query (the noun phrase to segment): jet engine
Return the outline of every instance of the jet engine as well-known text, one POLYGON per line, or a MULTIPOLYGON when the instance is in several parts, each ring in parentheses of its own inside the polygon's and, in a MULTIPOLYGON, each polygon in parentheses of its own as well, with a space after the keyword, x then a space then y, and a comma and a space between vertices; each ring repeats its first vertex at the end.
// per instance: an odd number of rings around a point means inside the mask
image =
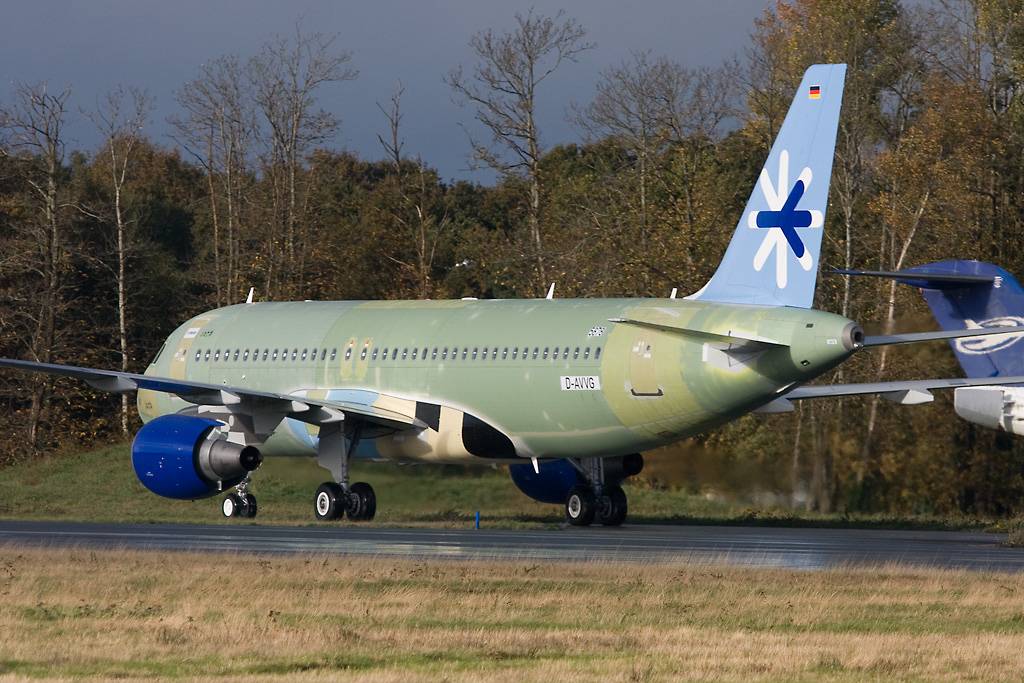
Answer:
POLYGON ((954 393, 954 405, 956 413, 965 420, 988 428, 1003 431, 1017 435, 1024 435, 1024 388, 1018 387, 986 386, 984 387, 965 387, 957 388, 954 393))
POLYGON ((582 478, 575 467, 566 459, 550 461, 539 463, 539 474, 535 471, 532 464, 517 464, 509 466, 510 475, 516 486, 525 494, 531 498, 543 503, 560 504, 564 503, 571 489, 582 482, 582 478))
MULTIPOLYGON (((529 497, 542 503, 561 504, 565 502, 572 488, 585 483, 585 479, 567 459, 561 459, 539 463, 539 473, 535 471, 532 464, 517 464, 509 466, 510 475, 516 486, 529 497)), ((604 474, 604 482, 611 484, 619 484, 623 479, 639 474, 643 468, 643 458, 639 453, 630 455, 605 458, 603 462, 604 474)))
POLYGON ((149 421, 139 430, 132 444, 132 463, 138 479, 148 490, 163 497, 190 500, 208 497, 240 483, 249 472, 258 468, 262 461, 262 455, 257 448, 229 442, 219 430, 221 423, 211 419, 181 415, 165 415, 149 421))

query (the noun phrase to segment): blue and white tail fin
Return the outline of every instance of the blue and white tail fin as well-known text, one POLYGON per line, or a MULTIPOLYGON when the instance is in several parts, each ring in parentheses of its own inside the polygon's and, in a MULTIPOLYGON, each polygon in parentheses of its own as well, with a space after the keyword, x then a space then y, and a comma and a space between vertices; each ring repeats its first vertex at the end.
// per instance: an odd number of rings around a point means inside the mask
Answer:
MULTIPOLYGON (((899 272, 912 278, 900 277, 901 282, 919 288, 939 325, 946 330, 988 327, 1024 326, 1024 289, 1009 272, 993 264, 976 261, 949 260, 905 269, 899 272)), ((1024 333, 950 340, 950 344, 967 377, 1016 376, 1024 374, 1024 333)))
POLYGON ((714 302, 789 306, 809 308, 813 300, 846 68, 844 64, 812 65, 807 69, 721 263, 712 279, 700 291, 688 298, 714 302))

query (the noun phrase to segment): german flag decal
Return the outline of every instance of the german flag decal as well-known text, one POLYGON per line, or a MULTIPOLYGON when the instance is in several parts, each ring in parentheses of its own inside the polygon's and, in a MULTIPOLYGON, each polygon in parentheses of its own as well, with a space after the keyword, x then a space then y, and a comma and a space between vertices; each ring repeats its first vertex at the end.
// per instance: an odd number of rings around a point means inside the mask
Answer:
POLYGON ((809 99, 820 99, 821 95, 820 90, 820 85, 811 85, 809 89, 808 95, 809 99))

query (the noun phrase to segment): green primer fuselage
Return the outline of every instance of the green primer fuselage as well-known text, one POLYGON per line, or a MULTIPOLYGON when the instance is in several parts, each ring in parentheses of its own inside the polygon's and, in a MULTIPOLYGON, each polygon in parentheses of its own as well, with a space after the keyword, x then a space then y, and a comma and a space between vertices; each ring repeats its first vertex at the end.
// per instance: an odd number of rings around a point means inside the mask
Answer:
MULTIPOLYGON (((557 299, 553 300, 492 300, 256 303, 226 307, 198 315, 174 331, 146 374, 320 398, 356 401, 423 418, 431 427, 361 439, 358 456, 409 461, 456 462, 509 462, 509 458, 611 456, 638 452, 702 432, 774 400, 795 383, 802 383, 837 365, 853 351, 842 340, 850 320, 825 312, 796 308, 732 305, 673 299, 557 299), (463 432, 469 415, 511 439, 515 452, 481 453, 463 432), (735 344, 735 336, 774 343, 735 344)), ((286 419, 263 447, 269 454, 314 454, 316 428, 286 419)), ((142 420, 195 407, 177 397, 140 390, 137 403, 142 420)))

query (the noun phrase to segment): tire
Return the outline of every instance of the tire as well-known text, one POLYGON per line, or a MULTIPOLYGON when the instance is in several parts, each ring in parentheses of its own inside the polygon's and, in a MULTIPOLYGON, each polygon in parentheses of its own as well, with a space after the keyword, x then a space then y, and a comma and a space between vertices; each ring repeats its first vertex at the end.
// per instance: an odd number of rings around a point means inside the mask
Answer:
POLYGON ((256 517, 258 509, 256 497, 252 494, 248 493, 241 497, 242 509, 241 507, 240 516, 251 519, 256 517))
POLYGON ((350 513, 350 519, 357 521, 368 521, 374 519, 376 508, 376 499, 374 490, 368 483, 362 482, 357 482, 350 487, 350 494, 358 499, 358 517, 352 517, 350 513))
POLYGON ((344 510, 344 492, 339 484, 332 482, 325 482, 318 487, 314 500, 314 510, 316 518, 321 521, 329 521, 336 520, 341 518, 344 510))
POLYGON ((227 518, 235 517, 241 515, 242 507, 242 500, 237 494, 231 493, 222 500, 222 514, 227 518))
POLYGON ((600 510, 598 517, 601 524, 605 526, 619 526, 625 521, 628 511, 628 503, 626 495, 620 486, 607 486, 605 489, 603 504, 598 506, 600 510))
POLYGON ((565 503, 565 509, 566 521, 572 526, 588 526, 594 521, 596 502, 593 492, 587 487, 575 486, 570 490, 565 503))

